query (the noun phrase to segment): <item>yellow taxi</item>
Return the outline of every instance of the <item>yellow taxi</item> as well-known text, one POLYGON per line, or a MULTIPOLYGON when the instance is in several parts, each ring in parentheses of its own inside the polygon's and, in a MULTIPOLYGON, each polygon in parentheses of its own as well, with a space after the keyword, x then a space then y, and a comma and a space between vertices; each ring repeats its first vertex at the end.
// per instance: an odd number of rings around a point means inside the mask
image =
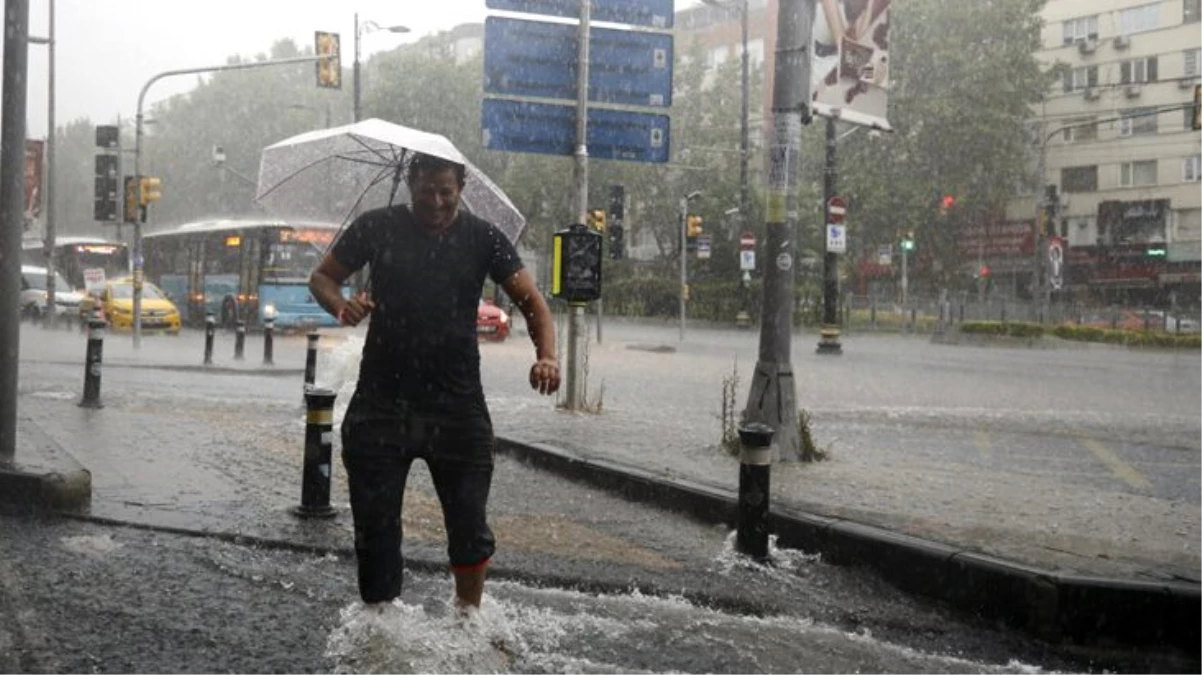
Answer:
MULTIPOLYGON (((80 303, 80 314, 85 322, 98 302, 101 310, 101 318, 106 321, 110 329, 116 332, 131 332, 133 324, 133 279, 124 278, 106 281, 103 290, 95 289, 80 303)), ((144 282, 142 297, 142 317, 141 324, 143 333, 162 332, 178 336, 181 328, 181 318, 177 307, 160 288, 149 282, 144 282)))

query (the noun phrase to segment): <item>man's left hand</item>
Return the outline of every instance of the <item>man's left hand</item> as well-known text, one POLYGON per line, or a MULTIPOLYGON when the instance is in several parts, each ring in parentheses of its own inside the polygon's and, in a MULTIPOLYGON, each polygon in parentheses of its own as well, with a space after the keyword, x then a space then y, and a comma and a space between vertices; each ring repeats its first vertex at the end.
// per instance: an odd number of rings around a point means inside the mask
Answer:
POLYGON ((554 394, 558 389, 560 384, 559 364, 555 358, 540 358, 532 367, 530 371, 530 383, 532 388, 544 395, 554 394))

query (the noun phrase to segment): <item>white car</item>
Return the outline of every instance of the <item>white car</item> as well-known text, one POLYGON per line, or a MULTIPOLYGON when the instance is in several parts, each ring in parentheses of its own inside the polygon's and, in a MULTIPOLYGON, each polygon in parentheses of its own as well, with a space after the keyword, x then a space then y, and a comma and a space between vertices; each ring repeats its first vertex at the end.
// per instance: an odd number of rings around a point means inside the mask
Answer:
MULTIPOLYGON (((44 267, 22 265, 21 270, 21 289, 19 302, 22 316, 38 318, 46 312, 47 293, 46 289, 47 273, 44 267)), ((60 275, 56 273, 55 278, 55 316, 65 316, 73 318, 77 316, 79 305, 84 295, 75 289, 60 275)))

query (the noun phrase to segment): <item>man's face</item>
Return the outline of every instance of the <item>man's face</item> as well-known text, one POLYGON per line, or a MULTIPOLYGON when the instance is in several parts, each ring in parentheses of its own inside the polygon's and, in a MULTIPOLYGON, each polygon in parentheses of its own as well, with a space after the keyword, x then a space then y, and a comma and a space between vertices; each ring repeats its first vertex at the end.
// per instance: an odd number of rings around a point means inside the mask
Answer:
POLYGON ((421 225, 434 229, 440 229, 449 226, 457 215, 460 193, 460 188, 455 172, 451 169, 436 171, 421 171, 409 185, 414 213, 421 225))

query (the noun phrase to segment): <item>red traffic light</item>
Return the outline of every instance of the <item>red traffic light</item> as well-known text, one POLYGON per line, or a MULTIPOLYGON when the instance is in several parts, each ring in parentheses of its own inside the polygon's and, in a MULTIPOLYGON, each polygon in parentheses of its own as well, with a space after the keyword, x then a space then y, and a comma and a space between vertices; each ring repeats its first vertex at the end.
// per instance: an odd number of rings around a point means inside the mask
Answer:
POLYGON ((990 270, 988 266, 982 265, 979 271, 979 277, 988 277, 990 274, 990 270))
POLYGON ((941 209, 946 211, 954 206, 956 202, 956 200, 954 196, 950 194, 945 194, 942 198, 940 203, 941 209))

